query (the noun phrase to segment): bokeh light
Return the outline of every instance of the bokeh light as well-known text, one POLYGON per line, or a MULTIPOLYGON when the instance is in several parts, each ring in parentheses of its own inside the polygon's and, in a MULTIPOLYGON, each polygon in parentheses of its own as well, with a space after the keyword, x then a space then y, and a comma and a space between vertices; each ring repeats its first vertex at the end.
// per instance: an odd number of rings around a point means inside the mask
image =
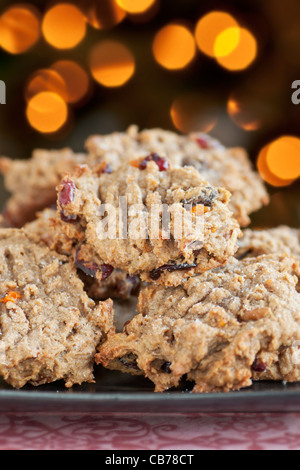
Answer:
POLYGON ((241 38, 241 28, 237 27, 233 27, 225 30, 220 33, 216 38, 214 46, 214 54, 215 58, 220 58, 225 57, 232 53, 239 45, 241 38))
POLYGON ((170 114, 174 125, 180 132, 187 134, 193 132, 203 132, 208 133, 216 126, 218 112, 217 111, 217 105, 214 105, 214 100, 200 93, 185 93, 175 99, 172 105, 170 114))
POLYGON ((244 28, 229 28, 222 32, 217 38, 215 44, 216 59, 221 66, 231 71, 237 71, 244 70, 252 64, 256 58, 258 49, 256 40, 251 32, 244 28), (239 34, 239 41, 237 46, 227 55, 217 55, 219 47, 222 51, 222 43, 226 43, 233 44, 238 30, 239 34))
POLYGON ((80 65, 73 61, 67 60, 58 61, 51 66, 51 69, 60 76, 63 80, 65 84, 66 91, 65 96, 65 102, 72 104, 80 102, 87 94, 90 88, 90 79, 87 73, 80 65))
POLYGON ((189 29, 184 26, 177 24, 170 24, 159 31, 156 36, 153 43, 153 53, 156 60, 163 67, 170 70, 178 70, 186 67, 195 57, 196 49, 195 41, 193 36, 189 29))
POLYGON ((262 122, 260 118, 261 114, 260 113, 261 109, 260 105, 255 102, 247 100, 243 102, 239 101, 233 96, 228 100, 227 106, 227 110, 229 115, 234 123, 238 126, 246 131, 254 131, 258 130, 261 126, 262 122))
POLYGON ((272 174, 284 180, 297 179, 300 175, 300 139, 292 136, 283 136, 273 142, 269 145, 268 150, 266 157, 266 162, 272 174))
POLYGON ((27 101, 31 100, 34 96, 42 92, 52 92, 57 94, 66 100, 67 96, 67 89, 66 84, 64 80, 59 73, 53 70, 47 69, 40 69, 30 76, 27 83, 25 87, 25 97, 27 101))
POLYGON ((49 44, 58 49, 70 49, 76 46, 84 39, 86 32, 86 20, 82 12, 75 6, 69 3, 62 3, 53 7, 47 11, 44 17, 42 25, 42 30, 45 38, 49 44))
POLYGON ((215 57, 215 44, 216 40, 221 33, 225 30, 231 28, 237 27, 238 25, 237 21, 229 14, 225 12, 218 11, 214 11, 206 15, 199 20, 197 24, 195 32, 195 36, 198 47, 202 52, 211 57, 215 57))
POLYGON ((35 8, 30 5, 24 4, 16 5, 7 9, 0 17, 0 45, 3 49, 12 54, 20 54, 29 50, 39 39, 41 34, 40 19, 39 13, 35 8))
POLYGON ((80 2, 80 6, 85 16, 87 21, 93 28, 98 29, 108 29, 113 27, 123 21, 126 16, 126 12, 121 8, 115 0, 104 0, 98 1, 92 0, 83 0, 80 2))
POLYGON ((41 92, 34 96, 28 103, 26 113, 28 121, 33 128, 42 133, 53 133, 57 131, 67 122, 68 116, 68 108, 64 100, 58 95, 52 92, 41 92))
POLYGON ((129 49, 120 42, 107 40, 97 44, 91 49, 89 60, 91 72, 95 80, 102 85, 106 87, 119 87, 128 82, 135 72, 135 60, 133 55, 129 49))
POLYGON ((266 182, 275 187, 284 187, 288 186, 294 182, 294 179, 289 180, 285 180, 278 177, 271 172, 267 162, 267 158, 269 149, 269 145, 267 145, 260 151, 257 162, 257 167, 259 172, 261 176, 266 182))
POLYGON ((147 10, 154 4, 156 0, 116 0, 117 4, 124 10, 129 13, 134 14, 138 14, 143 12, 147 10))

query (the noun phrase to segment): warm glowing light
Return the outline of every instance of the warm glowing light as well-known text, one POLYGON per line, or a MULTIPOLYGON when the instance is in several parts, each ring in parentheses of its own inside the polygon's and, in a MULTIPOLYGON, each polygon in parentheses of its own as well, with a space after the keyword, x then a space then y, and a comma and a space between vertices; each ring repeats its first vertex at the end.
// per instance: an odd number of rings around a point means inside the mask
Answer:
POLYGON ((29 49, 37 42, 40 37, 40 22, 39 13, 30 5, 23 4, 25 5, 17 5, 9 8, 0 16, 0 45, 3 49, 12 54, 18 54, 26 52, 29 49))
POLYGON ((217 119, 216 107, 210 99, 198 93, 187 93, 176 98, 172 105, 170 114, 174 125, 178 130, 186 134, 193 132, 202 132, 209 133, 214 127, 216 125, 217 119))
POLYGON ((241 28, 237 27, 233 27, 225 30, 218 35, 215 41, 214 48, 214 54, 215 58, 220 58, 225 57, 232 53, 236 49, 240 42, 241 34, 241 28))
POLYGON ((93 2, 86 2, 86 0, 83 0, 80 5, 81 9, 85 15, 88 22, 91 26, 97 29, 107 29, 112 27, 118 24, 123 21, 126 16, 126 12, 117 4, 116 0, 104 0, 93 2))
POLYGON ((236 125, 247 131, 255 131, 259 129, 261 125, 260 119, 255 119, 253 116, 253 106, 248 109, 246 105, 245 108, 242 103, 239 103, 235 98, 229 98, 227 106, 228 113, 233 121, 234 121, 236 125))
POLYGON ((27 84, 25 88, 25 97, 27 101, 39 93, 49 91, 57 94, 65 100, 67 97, 67 91, 66 84, 63 78, 56 71, 47 69, 41 69, 34 73, 29 79, 27 84))
POLYGON ((80 65, 75 62, 67 60, 63 60, 57 62, 51 66, 51 69, 63 79, 66 88, 65 93, 65 101, 70 104, 77 103, 85 97, 89 90, 90 86, 90 81, 89 77, 87 73, 80 65))
POLYGON ((86 20, 82 12, 74 5, 67 3, 59 4, 51 8, 45 15, 42 25, 42 29, 45 39, 54 47, 60 49, 69 49, 78 45, 83 39, 86 33, 86 20))
POLYGON ((267 158, 269 150, 269 145, 266 145, 261 151, 258 158, 257 165, 259 172, 261 176, 266 182, 275 187, 283 187, 288 186, 294 182, 294 179, 288 180, 284 180, 280 178, 273 174, 270 170, 267 162, 267 158))
POLYGON ((300 175, 300 139, 295 137, 289 136, 284 136, 272 142, 269 146, 266 158, 266 162, 272 174, 284 180, 297 179, 300 175))
POLYGON ((196 52, 196 48, 194 38, 190 31, 186 27, 176 24, 170 24, 159 31, 156 36, 153 45, 153 50, 154 56, 158 63, 169 70, 177 70, 186 67, 193 59, 196 52))
POLYGON ((40 132, 45 133, 52 133, 58 130, 66 123, 68 116, 68 109, 66 104, 60 96, 51 92, 41 92, 33 97, 28 103, 26 112, 27 118, 31 126, 40 132))
POLYGON ((116 0, 117 4, 124 10, 129 13, 134 14, 138 14, 143 12, 147 10, 154 4, 156 0, 116 0))
MULTIPOLYGON (((227 55, 223 56, 216 56, 218 63, 228 70, 235 71, 243 70, 250 66, 256 58, 257 54, 257 42, 254 36, 247 29, 243 28, 238 28, 239 32, 239 41, 237 46, 232 52, 227 55)), ((229 28, 221 33, 216 40, 215 45, 215 52, 217 53, 219 48, 222 43, 226 43, 232 44, 232 39, 236 32, 237 28, 229 28)))
POLYGON ((104 41, 94 46, 90 54, 90 67, 94 79, 102 85, 108 87, 118 87, 124 85, 133 75, 135 71, 135 60, 130 50, 120 42, 114 41, 104 41))
POLYGON ((198 22, 196 27, 195 36, 197 44, 199 49, 207 55, 211 57, 215 57, 215 42, 220 33, 229 28, 233 28, 238 26, 238 24, 232 16, 224 12, 216 11, 208 14, 201 18, 198 22))

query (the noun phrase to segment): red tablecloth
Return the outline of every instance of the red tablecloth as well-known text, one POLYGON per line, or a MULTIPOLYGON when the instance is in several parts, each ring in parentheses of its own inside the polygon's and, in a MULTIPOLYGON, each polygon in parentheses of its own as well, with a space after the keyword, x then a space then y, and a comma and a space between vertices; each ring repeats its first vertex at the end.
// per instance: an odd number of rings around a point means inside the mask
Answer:
POLYGON ((230 449, 252 450, 257 449, 267 450, 271 449, 294 450, 300 450, 300 414, 230 414, 224 415, 216 414, 170 415, 111 415, 95 414, 91 415, 73 414, 64 415, 42 414, 0 414, 0 450, 68 450, 72 449, 85 450, 167 450, 230 449))

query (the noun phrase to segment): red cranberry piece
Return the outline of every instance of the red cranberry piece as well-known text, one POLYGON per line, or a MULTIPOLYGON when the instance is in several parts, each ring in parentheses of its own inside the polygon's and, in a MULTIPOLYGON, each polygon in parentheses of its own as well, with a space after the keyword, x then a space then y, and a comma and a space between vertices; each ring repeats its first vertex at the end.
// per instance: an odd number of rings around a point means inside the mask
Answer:
POLYGON ((149 162, 154 161, 158 167, 159 169, 159 171, 167 171, 169 167, 169 162, 165 158, 161 157, 157 154, 156 153, 152 153, 141 162, 139 167, 140 167, 141 170, 145 170, 149 162))
POLYGON ((170 272, 177 271, 182 271, 187 270, 193 268, 195 268, 197 266, 195 263, 191 265, 187 264, 175 265, 165 265, 157 269, 152 271, 150 274, 150 278, 153 280, 158 280, 163 272, 164 271, 170 272))
POLYGON ((196 138, 196 141, 201 148, 204 149, 209 149, 210 147, 208 139, 204 138, 206 137, 200 136, 196 138))
POLYGON ((114 267, 108 264, 103 264, 100 268, 102 272, 102 281, 103 281, 109 278, 113 272, 114 271, 114 267))
POLYGON ((87 275, 91 277, 95 278, 98 272, 102 272, 102 281, 103 281, 109 278, 112 273, 113 273, 114 269, 111 265, 105 264, 104 264, 100 266, 96 263, 86 261, 80 258, 80 247, 77 251, 76 256, 76 267, 82 271, 87 275))
POLYGON ((67 179, 63 181, 62 185, 63 185, 59 198, 59 203, 61 206, 65 206, 73 202, 75 195, 75 185, 73 181, 68 179, 67 179))
POLYGON ((256 359, 253 364, 252 366, 252 370, 255 372, 262 373, 266 372, 267 366, 268 365, 259 359, 256 359))

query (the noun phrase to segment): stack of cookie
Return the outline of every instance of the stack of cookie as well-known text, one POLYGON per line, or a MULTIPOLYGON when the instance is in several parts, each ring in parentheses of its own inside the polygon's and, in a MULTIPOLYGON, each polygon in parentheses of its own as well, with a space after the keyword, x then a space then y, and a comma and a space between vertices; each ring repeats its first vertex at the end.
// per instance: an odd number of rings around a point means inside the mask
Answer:
POLYGON ((203 133, 184 136, 157 129, 140 132, 134 125, 125 133, 91 137, 86 144, 87 154, 75 154, 69 150, 48 152, 37 150, 29 161, 19 161, 2 158, 0 164, 7 188, 12 194, 5 208, 0 236, 1 273, 0 278, 0 373, 8 383, 18 388, 28 383, 38 385, 63 379, 67 386, 92 381, 95 362, 107 368, 148 377, 155 385, 155 391, 164 391, 178 386, 183 377, 194 383, 194 392, 230 391, 250 386, 253 380, 299 381, 300 377, 297 355, 300 342, 300 298, 298 282, 300 277, 300 231, 286 227, 263 231, 242 230, 250 224, 250 214, 267 204, 269 199, 263 183, 243 150, 226 148, 203 133), (122 332, 116 332, 113 301, 138 296, 137 312, 133 311, 122 332))

